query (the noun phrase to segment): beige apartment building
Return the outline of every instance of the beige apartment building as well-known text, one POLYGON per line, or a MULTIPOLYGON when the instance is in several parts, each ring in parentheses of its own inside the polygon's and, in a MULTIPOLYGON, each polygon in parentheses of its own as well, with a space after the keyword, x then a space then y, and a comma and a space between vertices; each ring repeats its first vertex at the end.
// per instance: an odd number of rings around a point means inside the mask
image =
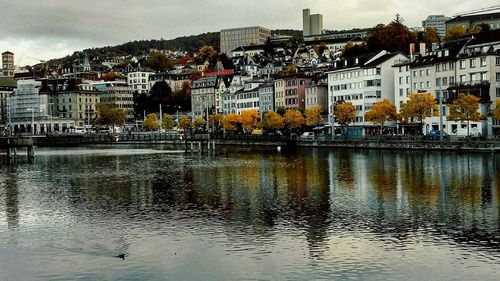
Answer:
POLYGON ((225 29, 220 31, 220 49, 221 53, 225 53, 226 55, 231 56, 232 55, 231 51, 241 46, 257 45, 261 45, 266 43, 267 38, 271 36, 271 30, 263 27, 257 26, 252 27, 237 28, 229 29, 225 29))

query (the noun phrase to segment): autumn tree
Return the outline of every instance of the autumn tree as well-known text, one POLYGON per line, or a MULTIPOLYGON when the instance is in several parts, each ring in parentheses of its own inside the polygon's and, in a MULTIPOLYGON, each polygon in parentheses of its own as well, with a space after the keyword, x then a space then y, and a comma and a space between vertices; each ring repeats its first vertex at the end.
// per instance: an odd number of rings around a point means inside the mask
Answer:
POLYGON ((165 54, 158 52, 152 52, 149 57, 144 63, 145 66, 150 68, 156 71, 163 71, 170 70, 174 68, 174 64, 165 54))
POLYGON ((431 50, 432 48, 432 44, 435 43, 439 43, 440 41, 440 39, 438 33, 436 29, 428 26, 422 34, 422 42, 426 44, 427 49, 431 50))
POLYGON ((466 121, 467 123, 468 136, 470 135, 469 128, 470 121, 477 122, 481 120, 481 117, 479 111, 479 98, 473 95, 460 93, 457 99, 454 100, 452 104, 449 105, 449 113, 446 120, 462 122, 466 121))
POLYGON ((215 114, 213 115, 209 115, 208 120, 209 120, 208 122, 211 127, 215 129, 218 129, 223 126, 222 125, 223 115, 219 114, 215 114))
POLYGON ((357 112, 355 108, 351 102, 339 102, 335 104, 334 109, 334 113, 337 124, 338 123, 343 127, 347 127, 351 123, 353 118, 355 117, 357 112))
POLYGON ((201 117, 197 117, 193 122, 193 128, 199 130, 197 129, 201 129, 204 126, 206 125, 206 121, 202 118, 201 117))
POLYGON ((467 34, 467 31, 465 27, 461 25, 454 25, 448 28, 446 36, 442 39, 446 42, 452 41, 458 39, 463 36, 467 34))
POLYGON ((179 121, 179 128, 184 131, 188 130, 192 125, 191 118, 189 116, 185 115, 181 115, 179 118, 178 123, 179 121))
POLYGON ((295 130, 300 128, 305 124, 305 120, 303 116, 299 111, 292 109, 288 110, 287 110, 284 116, 284 121, 285 123, 290 129, 295 130))
POLYGON ((116 126, 120 127, 124 125, 127 118, 126 112, 122 109, 116 108, 112 108, 104 104, 100 103, 96 105, 97 115, 96 123, 100 125, 107 126, 113 126, 113 128, 116 126))
POLYGON ((313 107, 305 110, 305 117, 306 115, 305 124, 308 126, 316 126, 322 122, 323 120, 322 116, 321 115, 322 111, 323 111, 321 106, 319 105, 317 105, 313 107))
POLYGON ((376 103, 375 103, 369 111, 365 113, 365 120, 371 122, 375 124, 380 124, 381 127, 380 134, 382 134, 382 129, 385 121, 397 121, 398 117, 396 106, 392 104, 389 100, 385 99, 381 101, 376 103))
POLYGON ((103 81, 114 81, 116 79, 117 75, 115 72, 111 71, 109 72, 108 72, 101 77, 103 81))
POLYGON ((147 115, 146 119, 144 121, 144 127, 149 130, 153 130, 157 129, 159 124, 158 123, 158 118, 156 114, 152 113, 152 114, 147 115))
POLYGON ((255 110, 247 110, 241 112, 241 121, 243 130, 248 131, 253 129, 256 127, 259 117, 259 113, 255 110))
POLYGON ((421 129, 423 129, 423 125, 424 119, 433 116, 439 116, 439 108, 435 98, 429 93, 412 93, 407 102, 402 105, 400 110, 401 116, 407 121, 411 121, 412 119, 416 119, 419 121, 421 129))
POLYGON ((225 115, 222 121, 223 128, 227 131, 230 132, 234 132, 238 131, 241 126, 241 116, 237 114, 228 114, 226 115, 225 115))
POLYGON ((270 131, 274 131, 282 129, 284 126, 284 118, 280 115, 277 113, 273 111, 269 111, 264 114, 263 121, 263 126, 266 130, 270 131))
POLYGON ((213 46, 206 46, 201 48, 200 48, 198 52, 196 57, 195 58, 195 62, 198 64, 202 64, 206 62, 204 61, 212 62, 214 58, 217 54, 217 52, 213 46))
POLYGON ((408 27, 403 24, 403 19, 398 15, 396 15, 396 18, 390 23, 388 25, 380 24, 371 29, 368 33, 366 39, 366 47, 368 52, 377 52, 383 50, 390 52, 394 52, 401 51, 399 52, 409 53, 409 45, 412 43, 417 43, 417 39, 416 34, 408 29, 408 27))
POLYGON ((500 120, 500 100, 496 100, 496 105, 494 110, 493 111, 493 115, 495 119, 500 120))
POLYGON ((163 114, 162 121, 162 128, 168 130, 172 130, 175 125, 175 123, 172 115, 168 114, 163 114))

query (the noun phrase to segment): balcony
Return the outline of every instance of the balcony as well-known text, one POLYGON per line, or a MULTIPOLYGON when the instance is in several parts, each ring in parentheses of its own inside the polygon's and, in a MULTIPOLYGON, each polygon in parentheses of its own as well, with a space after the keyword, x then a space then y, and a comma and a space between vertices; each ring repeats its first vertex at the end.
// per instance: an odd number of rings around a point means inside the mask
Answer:
POLYGON ((490 82, 486 80, 482 81, 475 81, 456 83, 450 83, 448 89, 447 87, 448 93, 448 99, 446 99, 446 103, 451 103, 457 98, 460 93, 469 94, 473 95, 480 98, 480 103, 491 103, 490 95, 489 90, 490 92, 490 82))

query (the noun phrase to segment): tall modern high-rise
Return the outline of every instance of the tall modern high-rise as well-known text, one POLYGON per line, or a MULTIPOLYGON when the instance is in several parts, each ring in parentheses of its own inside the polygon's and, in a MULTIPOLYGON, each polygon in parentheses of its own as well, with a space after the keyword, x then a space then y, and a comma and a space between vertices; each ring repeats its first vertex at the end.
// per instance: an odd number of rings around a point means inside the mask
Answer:
POLYGON ((6 77, 10 77, 10 78, 14 77, 14 54, 11 52, 7 51, 3 53, 2 54, 2 62, 3 76, 6 77))
POLYGON ((266 44, 267 38, 271 36, 271 30, 260 26, 256 26, 252 27, 237 28, 221 30, 220 33, 220 47, 221 53, 225 53, 226 55, 231 56, 231 51, 241 46, 258 45, 266 44))
POLYGON ((311 15, 310 13, 310 9, 303 9, 303 36, 310 36, 319 35, 323 33, 323 15, 321 14, 315 14, 311 15))
POLYGON ((422 21, 422 26, 425 30, 428 26, 437 30, 438 34, 441 38, 445 36, 446 34, 446 21, 450 20, 450 17, 447 17, 443 15, 429 15, 426 20, 422 21))

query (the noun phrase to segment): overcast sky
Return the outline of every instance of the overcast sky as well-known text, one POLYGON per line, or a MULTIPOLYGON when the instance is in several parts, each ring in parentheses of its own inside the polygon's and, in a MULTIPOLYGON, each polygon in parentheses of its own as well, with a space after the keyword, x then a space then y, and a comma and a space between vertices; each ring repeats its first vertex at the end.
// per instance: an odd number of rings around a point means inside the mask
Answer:
POLYGON ((421 26, 421 21, 431 14, 443 14, 451 16, 457 13, 498 4, 498 0, 461 1, 453 0, 423 0, 417 1, 387 0, 254 0, 92 0, 0 0, 0 52, 8 50, 15 53, 15 64, 22 65, 37 63, 37 59, 46 59, 62 57, 85 48, 113 45, 140 39, 169 39, 186 35, 191 35, 228 28, 259 25, 273 29, 291 28, 302 29, 302 8, 310 8, 312 13, 320 13, 324 15, 324 29, 348 29, 356 27, 371 27, 379 23, 389 23, 398 12, 410 27, 421 26))

